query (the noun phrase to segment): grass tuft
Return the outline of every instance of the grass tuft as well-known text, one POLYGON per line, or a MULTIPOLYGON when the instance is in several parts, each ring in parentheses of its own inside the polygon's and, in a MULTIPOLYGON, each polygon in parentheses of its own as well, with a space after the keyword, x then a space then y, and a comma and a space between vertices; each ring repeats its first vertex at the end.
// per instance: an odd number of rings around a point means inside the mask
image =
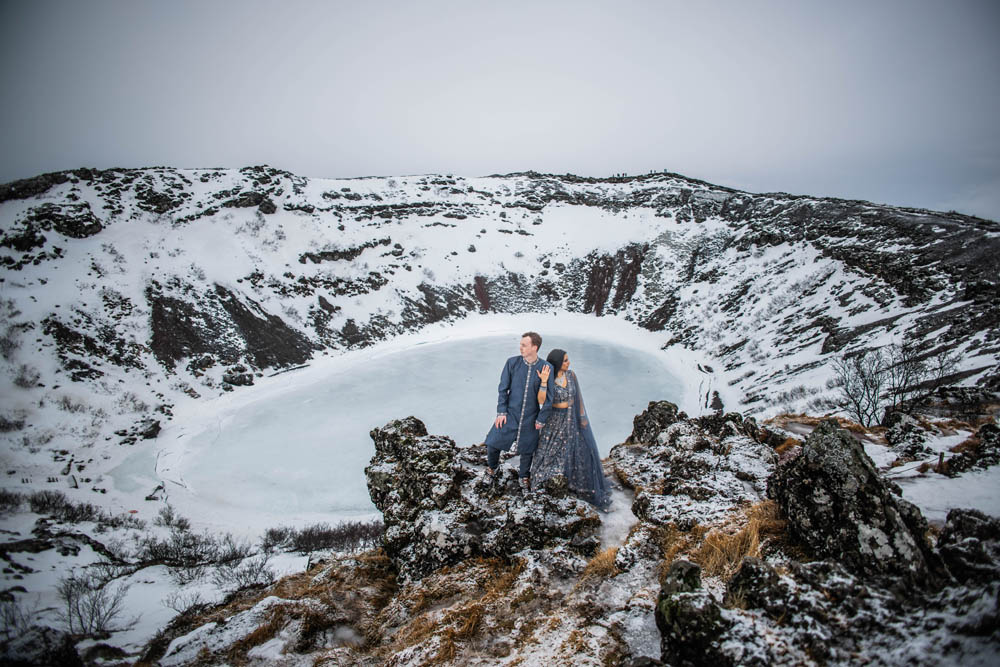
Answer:
POLYGON ((608 579, 620 574, 620 570, 614 565, 619 547, 610 547, 596 554, 588 563, 581 574, 581 580, 592 578, 608 579))

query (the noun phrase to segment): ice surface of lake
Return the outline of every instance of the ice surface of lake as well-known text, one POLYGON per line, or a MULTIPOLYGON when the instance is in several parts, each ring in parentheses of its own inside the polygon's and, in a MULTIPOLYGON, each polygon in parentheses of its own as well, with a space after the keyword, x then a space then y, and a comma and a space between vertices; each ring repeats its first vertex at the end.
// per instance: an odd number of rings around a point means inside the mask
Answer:
MULTIPOLYGON (((408 350, 371 354, 321 382, 288 389, 267 400, 253 402, 225 414, 213 428, 189 435, 181 458, 172 474, 188 488, 171 491, 171 501, 191 516, 218 513, 228 526, 238 522, 237 517, 256 517, 252 522, 274 525, 320 519, 330 521, 379 515, 369 500, 364 470, 374 451, 369 431, 393 419, 413 415, 423 420, 430 434, 448 435, 461 444, 482 443, 494 417, 500 371, 506 359, 518 354, 517 337, 499 336, 414 346, 408 350)), ((556 346, 567 350, 581 386, 602 457, 631 433, 633 417, 645 409, 650 400, 678 400, 683 386, 665 365, 665 356, 599 341, 553 336, 544 340, 543 353, 556 346)))

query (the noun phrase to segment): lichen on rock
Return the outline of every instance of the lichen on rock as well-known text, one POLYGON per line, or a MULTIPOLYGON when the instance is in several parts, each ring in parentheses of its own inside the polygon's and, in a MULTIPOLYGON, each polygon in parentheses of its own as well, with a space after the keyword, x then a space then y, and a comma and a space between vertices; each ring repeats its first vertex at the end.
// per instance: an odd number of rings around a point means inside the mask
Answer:
POLYGON ((833 558, 853 572, 870 575, 901 575, 923 585, 941 572, 918 525, 909 525, 914 521, 920 522, 919 512, 913 513, 908 503, 893 493, 857 440, 832 419, 820 423, 805 442, 801 455, 779 468, 768 484, 768 494, 780 504, 789 521, 791 532, 818 558, 833 558))

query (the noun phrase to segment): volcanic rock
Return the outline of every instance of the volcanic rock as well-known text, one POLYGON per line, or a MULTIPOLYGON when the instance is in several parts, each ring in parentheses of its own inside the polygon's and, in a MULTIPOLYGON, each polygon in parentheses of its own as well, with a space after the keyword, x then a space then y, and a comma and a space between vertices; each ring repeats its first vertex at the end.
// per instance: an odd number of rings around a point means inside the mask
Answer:
POLYGON ((658 435, 668 426, 682 418, 676 405, 667 401, 650 401, 647 409, 633 418, 633 430, 625 443, 650 443, 655 442, 658 435))
POLYGON ((978 469, 982 470, 1000 463, 1000 427, 990 423, 982 425, 976 435, 978 442, 973 448, 963 451, 954 456, 947 461, 947 473, 952 476, 971 470, 978 469))
POLYGON ((950 573, 961 582, 981 582, 1000 581, 1000 519, 988 516, 982 512, 972 509, 951 509, 948 514, 945 525, 938 539, 937 547, 950 573))
POLYGON ((919 512, 893 494, 858 441, 832 419, 819 424, 806 441, 800 456, 779 468, 768 482, 768 495, 777 500, 789 522, 791 533, 818 557, 834 559, 853 572, 871 575, 902 575, 914 582, 925 583, 932 572, 928 562, 929 549, 920 526, 909 526, 909 522, 922 522, 919 512))
POLYGON ((712 664, 731 664, 721 653, 715 649, 715 639, 726 631, 731 625, 714 599, 708 592, 701 589, 700 567, 683 559, 673 562, 664 580, 656 605, 655 618, 662 637, 662 659, 666 664, 677 665, 712 664))
POLYGON ((497 481, 487 479, 484 446, 458 447, 449 437, 428 435, 424 424, 414 416, 371 430, 376 452, 365 471, 372 500, 382 513, 385 526, 384 549, 405 580, 419 579, 436 569, 475 556, 493 556, 507 558, 525 549, 568 550, 579 555, 592 555, 599 544, 600 519, 588 502, 569 496, 565 487, 557 480, 525 498, 520 497, 515 471, 502 466, 497 481))
POLYGON ((901 457, 916 459, 929 455, 933 453, 927 445, 928 432, 912 416, 905 414, 900 414, 889 419, 892 424, 887 430, 885 435, 886 439, 893 451, 901 457))
POLYGON ((721 519, 742 504, 757 502, 766 495, 766 481, 776 465, 777 457, 771 448, 740 432, 734 421, 720 420, 718 429, 726 435, 719 437, 703 429, 696 418, 671 422, 676 407, 661 401, 636 418, 636 428, 632 435, 639 433, 640 442, 619 444, 611 450, 609 457, 616 474, 623 483, 636 491, 632 509, 638 518, 657 525, 675 524, 683 530, 688 530, 696 524, 721 519), (670 424, 654 436, 651 430, 664 423, 670 424))

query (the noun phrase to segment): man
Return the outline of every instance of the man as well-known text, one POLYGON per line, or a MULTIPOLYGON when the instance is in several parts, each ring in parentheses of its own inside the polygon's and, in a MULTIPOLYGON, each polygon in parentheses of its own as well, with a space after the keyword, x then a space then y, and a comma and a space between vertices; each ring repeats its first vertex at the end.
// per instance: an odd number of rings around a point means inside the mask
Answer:
MULTIPOLYGON (((548 365, 546 361, 539 359, 538 354, 542 339, 536 332, 528 332, 522 335, 520 342, 520 355, 509 358, 503 368, 498 389, 497 417, 485 440, 487 448, 488 472, 496 478, 501 451, 508 451, 512 446, 520 456, 519 482, 524 493, 530 490, 530 469, 533 456, 538 445, 539 431, 547 419, 551 409, 551 387, 546 387, 544 403, 540 406, 537 401, 542 368, 548 365)), ((548 383, 552 382, 557 373, 550 371, 548 383)))

